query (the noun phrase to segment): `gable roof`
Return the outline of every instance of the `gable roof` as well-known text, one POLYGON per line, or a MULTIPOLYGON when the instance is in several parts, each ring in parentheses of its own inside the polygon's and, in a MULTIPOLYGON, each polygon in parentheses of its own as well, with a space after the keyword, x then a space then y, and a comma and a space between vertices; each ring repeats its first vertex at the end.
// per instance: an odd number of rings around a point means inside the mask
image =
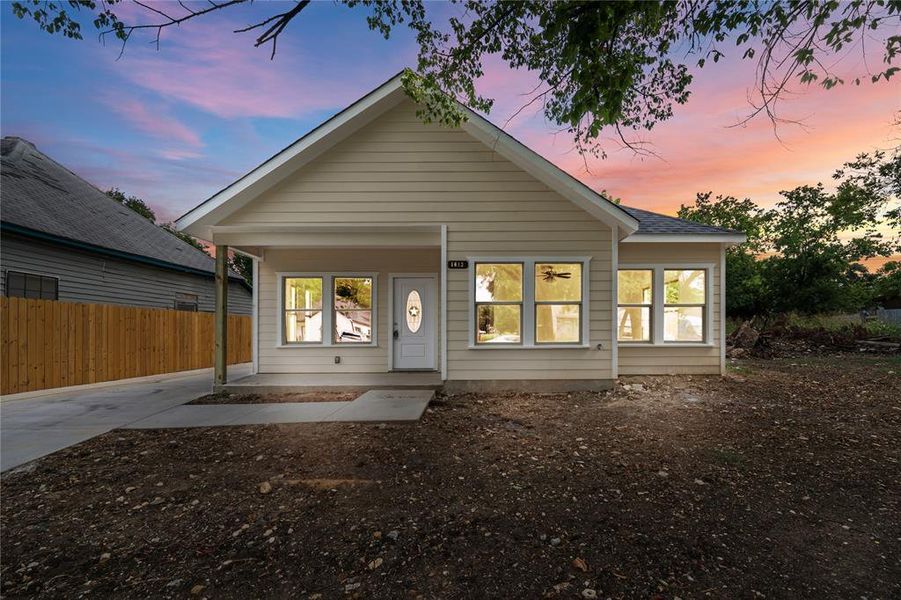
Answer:
POLYGON ((649 241, 666 241, 661 236, 693 236, 693 241, 703 241, 707 239, 711 241, 741 242, 745 240, 745 235, 741 232, 734 230, 686 220, 632 207, 622 206, 625 210, 639 220, 639 228, 630 241, 635 241, 636 238, 648 238, 649 241), (654 236, 653 240, 647 236, 654 236))
MULTIPOLYGON (((0 143, 0 181, 2 185, 2 202, 0 220, 5 231, 136 261, 167 269, 209 276, 215 273, 214 259, 107 196, 100 190, 38 150, 30 141, 16 137, 4 137, 0 143)), ((244 280, 232 271, 229 278, 244 280)))
MULTIPOLYGON (((314 129, 260 165, 176 220, 177 227, 199 237, 211 238, 212 227, 277 183, 298 170, 326 151, 406 98, 400 73, 314 129)), ((617 228, 622 237, 638 230, 639 222, 632 215, 548 161, 481 116, 461 105, 469 117, 462 129, 599 220, 617 228)))

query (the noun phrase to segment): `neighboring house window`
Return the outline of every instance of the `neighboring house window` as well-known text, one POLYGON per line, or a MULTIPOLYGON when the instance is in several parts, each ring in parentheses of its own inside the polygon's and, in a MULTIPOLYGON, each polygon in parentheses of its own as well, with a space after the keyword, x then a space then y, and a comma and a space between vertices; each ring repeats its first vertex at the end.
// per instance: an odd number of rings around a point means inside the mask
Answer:
POLYGON ((617 322, 617 340, 625 342, 649 342, 651 338, 651 326, 653 295, 653 284, 654 274, 652 269, 628 269, 618 271, 617 290, 618 301, 617 322))
POLYGON ((44 276, 9 270, 6 274, 6 294, 10 297, 21 297, 26 298, 58 300, 58 278, 44 276))
POLYGON ((195 294, 178 293, 175 302, 175 309, 180 311, 197 312, 199 305, 199 296, 195 294))
POLYGON ((476 344, 520 344, 522 340, 523 276, 523 263, 475 263, 475 284, 476 344))
POLYGON ((370 343, 372 339, 372 293, 373 289, 372 278, 366 277, 334 277, 333 281, 334 301, 334 342, 339 343, 370 343))
POLYGON ((705 339, 706 287, 706 271, 701 269, 683 270, 668 270, 664 271, 664 341, 687 342, 701 342, 705 339))
POLYGON ((285 277, 284 282, 284 343, 322 343, 323 324, 322 320, 323 294, 323 277, 285 277))
POLYGON ((617 339, 621 342, 640 342, 657 344, 676 343, 702 343, 707 341, 709 289, 709 268, 681 267, 665 265, 626 268, 618 270, 617 287, 618 306, 617 315, 617 339))
POLYGON ((556 344, 581 343, 582 284, 582 263, 540 263, 536 262, 534 268, 535 284, 534 288, 535 310, 535 340, 537 344, 556 344))

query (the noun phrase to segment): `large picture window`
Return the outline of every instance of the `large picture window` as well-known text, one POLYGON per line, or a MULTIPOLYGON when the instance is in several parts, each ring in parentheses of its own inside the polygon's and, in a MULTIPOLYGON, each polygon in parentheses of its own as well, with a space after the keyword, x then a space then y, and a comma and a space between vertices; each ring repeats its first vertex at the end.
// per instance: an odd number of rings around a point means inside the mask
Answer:
POLYGON ((336 343, 370 343, 372 339, 372 295, 373 287, 371 277, 334 277, 334 339, 336 343))
POLYGON ((628 269, 618 271, 617 290, 618 301, 617 320, 617 340, 625 342, 649 342, 651 338, 651 314, 653 299, 653 271, 649 269, 628 269))
POLYGON ((475 288, 476 344, 520 344, 522 340, 523 270, 523 263, 477 263, 475 267, 475 288))
POLYGON ((520 259, 509 260, 498 258, 471 259, 470 266, 471 319, 471 346, 489 348, 584 347, 588 345, 587 313, 589 258, 559 257, 524 257, 520 259))
POLYGON ((374 274, 358 273, 279 273, 282 318, 282 333, 280 345, 301 345, 305 344, 334 345, 355 344, 376 345, 376 278, 374 274))
POLYGON ((322 343, 323 321, 323 277, 285 277, 284 282, 284 342, 289 343, 322 343))
POLYGON ((563 344, 580 343, 581 337, 582 263, 536 263, 534 267, 535 321, 535 340, 537 344, 563 344))
POLYGON ((709 275, 712 267, 680 266, 661 265, 657 266, 638 266, 620 269, 617 278, 617 339, 621 342, 634 342, 655 344, 680 343, 704 343, 708 341, 709 313, 709 275))

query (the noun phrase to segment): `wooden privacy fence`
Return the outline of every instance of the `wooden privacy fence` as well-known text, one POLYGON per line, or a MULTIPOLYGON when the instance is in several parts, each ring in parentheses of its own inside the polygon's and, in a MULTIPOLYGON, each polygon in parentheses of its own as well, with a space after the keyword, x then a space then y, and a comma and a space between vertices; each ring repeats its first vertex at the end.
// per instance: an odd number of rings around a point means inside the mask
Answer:
MULTIPOLYGON (((214 359, 214 314, 113 305, 71 303, 46 300, 1 297, 0 302, 0 349, 0 395, 211 367, 214 359)), ((228 364, 251 361, 251 317, 230 315, 228 323, 228 364)))

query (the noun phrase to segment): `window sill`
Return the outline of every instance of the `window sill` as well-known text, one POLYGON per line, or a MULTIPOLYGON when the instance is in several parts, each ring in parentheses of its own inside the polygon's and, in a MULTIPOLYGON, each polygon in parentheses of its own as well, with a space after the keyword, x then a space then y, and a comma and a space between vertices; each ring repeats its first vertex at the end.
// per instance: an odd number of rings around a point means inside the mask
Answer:
POLYGON ((469 350, 533 350, 556 349, 561 349, 580 350, 591 349, 593 346, 589 344, 552 344, 530 345, 499 344, 493 345, 485 344, 479 345, 469 344, 467 348, 469 350))
POLYGON ((665 347, 670 348, 710 348, 714 347, 714 344, 710 342, 661 342, 657 343, 641 342, 618 342, 617 345, 620 348, 661 348, 665 347))
POLYGON ((326 348, 335 349, 351 347, 372 348, 379 348, 380 346, 374 343, 370 344, 354 343, 335 344, 333 343, 298 343, 296 344, 278 344, 274 346, 277 349, 298 349, 321 348, 326 348))

